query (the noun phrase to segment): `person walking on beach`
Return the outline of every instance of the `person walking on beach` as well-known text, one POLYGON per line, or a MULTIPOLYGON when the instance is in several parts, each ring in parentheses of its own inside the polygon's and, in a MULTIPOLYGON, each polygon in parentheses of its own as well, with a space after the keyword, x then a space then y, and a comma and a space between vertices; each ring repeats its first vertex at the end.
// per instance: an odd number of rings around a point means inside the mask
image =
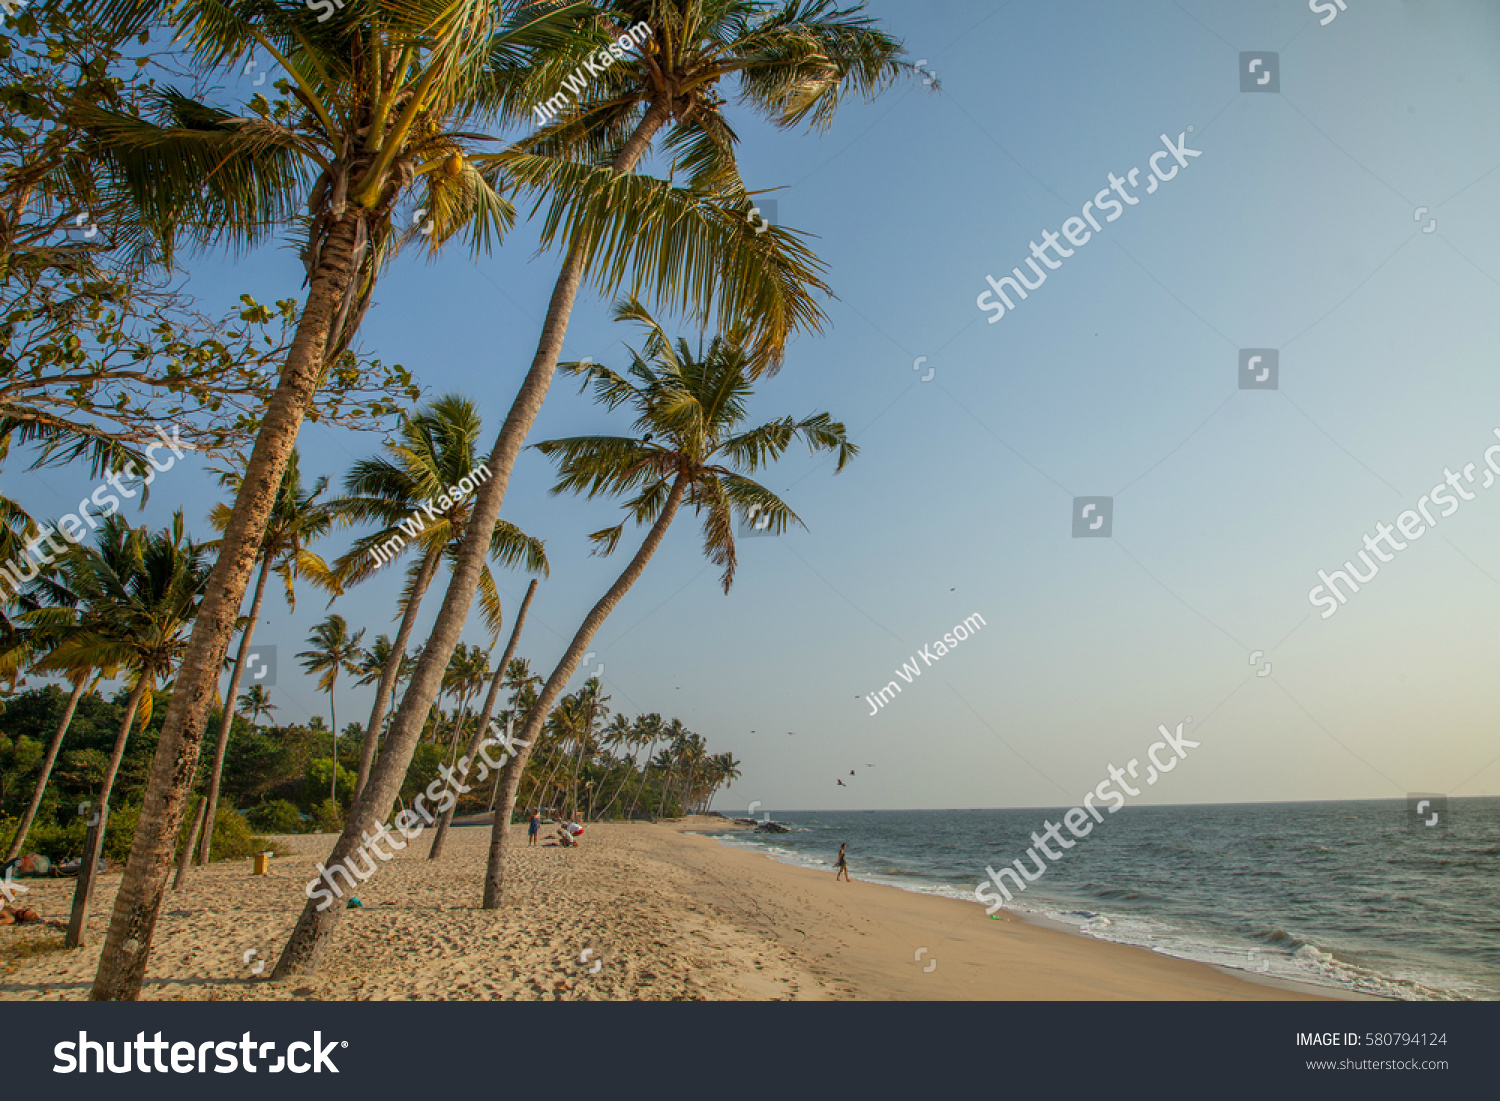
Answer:
POLYGON ((836 865, 836 882, 841 878, 846 881, 850 881, 846 859, 847 842, 841 844, 836 865))
POLYGON ((535 813, 530 818, 528 830, 528 846, 536 846, 540 830, 541 822, 540 813, 535 813))

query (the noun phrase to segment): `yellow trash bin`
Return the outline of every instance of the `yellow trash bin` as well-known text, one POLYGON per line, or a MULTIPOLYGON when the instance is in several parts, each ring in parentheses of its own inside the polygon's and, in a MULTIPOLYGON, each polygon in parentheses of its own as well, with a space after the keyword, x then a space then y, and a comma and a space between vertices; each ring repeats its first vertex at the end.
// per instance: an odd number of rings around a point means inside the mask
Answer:
POLYGON ((269 860, 272 854, 270 851, 256 854, 253 857, 253 875, 269 875, 269 860))

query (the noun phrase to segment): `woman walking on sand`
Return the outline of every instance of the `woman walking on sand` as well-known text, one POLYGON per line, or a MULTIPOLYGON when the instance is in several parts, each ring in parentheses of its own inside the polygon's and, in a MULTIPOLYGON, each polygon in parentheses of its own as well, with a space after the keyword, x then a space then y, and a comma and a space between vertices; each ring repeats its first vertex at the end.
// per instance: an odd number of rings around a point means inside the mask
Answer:
POLYGON ((836 882, 841 878, 846 881, 850 881, 846 860, 846 856, 847 842, 841 844, 836 865, 836 882))

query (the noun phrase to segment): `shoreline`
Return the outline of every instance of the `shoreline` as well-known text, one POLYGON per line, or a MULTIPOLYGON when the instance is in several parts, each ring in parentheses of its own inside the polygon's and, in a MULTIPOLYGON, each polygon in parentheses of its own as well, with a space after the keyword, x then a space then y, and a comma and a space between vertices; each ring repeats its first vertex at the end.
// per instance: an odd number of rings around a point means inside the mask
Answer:
MULTIPOLYGON (((857 880, 848 883, 701 836, 734 828, 729 820, 699 817, 670 823, 603 823, 590 826, 580 847, 526 846, 522 824, 503 909, 479 908, 489 830, 455 828, 442 861, 428 861, 426 843, 399 852, 358 889, 364 907, 345 912, 317 975, 272 984, 265 979, 307 899, 302 890, 333 843, 332 834, 281 837, 292 855, 274 858, 269 876, 251 876, 248 859, 193 869, 185 889, 167 894, 142 995, 145 1000, 1158 1000, 1330 1000, 1340 991, 1305 990, 1041 925, 1004 911, 993 922, 976 903, 857 880)), ((112 871, 99 884, 84 949, 63 950, 60 931, 38 926, 0 928, 0 1000, 87 999, 120 877, 112 871)), ((74 886, 70 880, 30 880, 27 901, 47 917, 65 916, 74 886)))

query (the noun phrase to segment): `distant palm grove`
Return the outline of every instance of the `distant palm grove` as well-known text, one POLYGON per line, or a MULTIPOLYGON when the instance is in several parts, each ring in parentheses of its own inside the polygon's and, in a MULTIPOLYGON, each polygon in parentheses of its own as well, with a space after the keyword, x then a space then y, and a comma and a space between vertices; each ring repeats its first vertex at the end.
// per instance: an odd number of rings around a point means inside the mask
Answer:
MULTIPOLYGON (((15 9, 0 28, 0 729, 0 842, 7 862, 33 854, 78 867, 66 944, 83 946, 101 859, 122 872, 91 997, 136 999, 146 978, 157 915, 198 866, 271 848, 264 835, 328 833, 327 866, 340 862, 440 776, 464 771, 483 743, 504 739, 515 753, 435 821, 427 859, 439 859, 453 818, 492 812, 488 865, 473 898, 487 909, 504 905, 515 822, 537 813, 575 820, 649 820, 703 810, 741 775, 735 755, 669 716, 619 713, 598 676, 573 685, 592 642, 683 516, 729 594, 737 571, 737 524, 783 533, 803 520, 757 478, 795 445, 844 467, 858 449, 829 412, 751 419, 757 387, 792 361, 791 340, 824 330, 825 270, 801 232, 750 217, 755 193, 739 173, 736 127, 824 130, 848 98, 872 99, 914 73, 900 46, 861 11, 829 0, 353 1, 319 15, 302 0, 66 0, 15 9), (419 365, 388 364, 359 337, 382 277, 401 253, 465 264, 499 247, 524 214, 536 219, 557 275, 526 372, 475 371, 483 392, 427 394, 419 365), (553 493, 581 495, 602 515, 592 551, 624 560, 551 667, 533 667, 524 628, 531 603, 577 583, 552 575, 544 531, 523 531, 502 516, 516 458, 529 445, 555 466, 553 493), (305 280, 272 305, 197 301, 186 260, 294 244, 305 280), (278 723, 277 688, 256 682, 255 629, 309 597, 330 606, 298 651, 283 645, 281 664, 309 675, 328 710, 305 725, 278 723), (581 294, 609 303, 636 340, 619 364, 561 361, 567 325, 581 294), (162 529, 130 523, 180 449, 220 475, 220 501, 182 504, 162 529), (618 431, 529 442, 527 436, 558 373, 588 390, 618 431), (357 460, 343 470, 304 470, 295 444, 307 419, 339 431, 357 460), (58 514, 28 512, 16 487, 46 466, 81 499, 58 514), (275 78, 236 100, 223 86, 257 58, 275 78), (402 581, 394 606, 376 607, 359 586, 391 569, 402 581), (519 607, 502 607, 499 569, 531 576, 519 607), (354 686, 374 697, 368 713, 348 714, 354 686)), ((270 977, 313 973, 344 913, 308 902, 270 977)))

